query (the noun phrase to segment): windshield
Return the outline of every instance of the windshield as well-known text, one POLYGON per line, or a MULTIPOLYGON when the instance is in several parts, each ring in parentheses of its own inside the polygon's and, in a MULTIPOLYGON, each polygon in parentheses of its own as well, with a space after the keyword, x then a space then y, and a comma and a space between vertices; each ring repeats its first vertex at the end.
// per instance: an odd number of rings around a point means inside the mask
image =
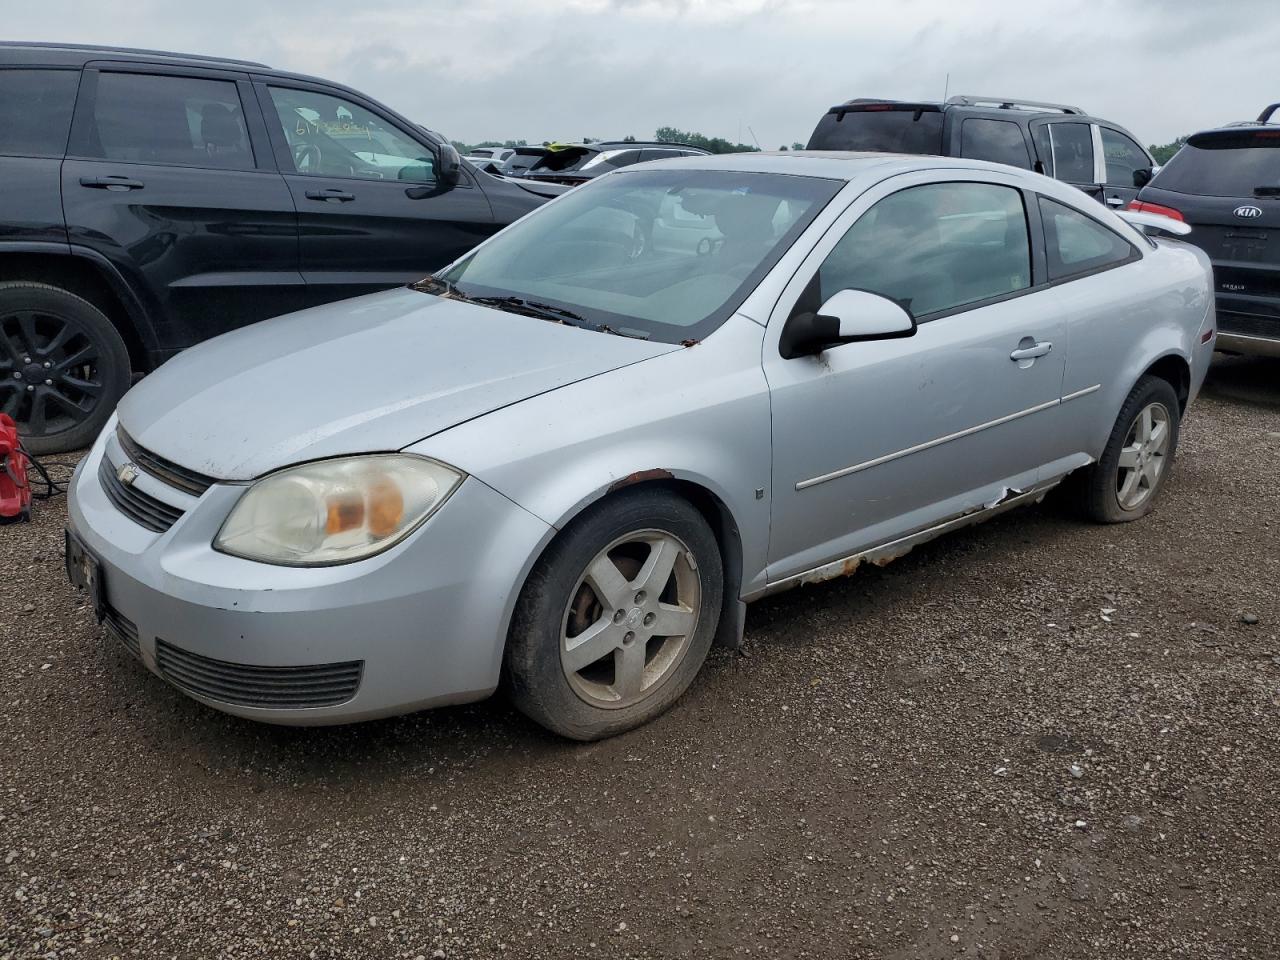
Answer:
POLYGON ((1280 187, 1280 131, 1272 130, 1255 131, 1245 130, 1194 136, 1160 171, 1153 182, 1154 186, 1175 192, 1200 195, 1244 198, 1254 196, 1256 190, 1273 191, 1280 187))
POLYGON ((514 297, 577 314, 566 322, 672 343, 702 338, 723 323, 842 185, 842 181, 764 173, 671 169, 614 173, 572 191, 510 227, 438 277, 463 298, 514 297))
POLYGON ((891 152, 914 154, 942 154, 943 114, 935 109, 866 109, 829 112, 821 118, 810 139, 806 149, 825 150, 891 152))

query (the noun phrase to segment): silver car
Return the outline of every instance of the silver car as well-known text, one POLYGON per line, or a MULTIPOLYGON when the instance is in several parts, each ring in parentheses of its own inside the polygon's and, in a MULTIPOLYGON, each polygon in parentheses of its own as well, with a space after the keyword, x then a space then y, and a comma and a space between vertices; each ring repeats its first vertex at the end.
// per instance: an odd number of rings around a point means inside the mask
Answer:
POLYGON ((1064 480, 1086 515, 1104 523, 1136 519, 1150 510, 1172 466, 1181 417, 1198 392, 1214 347, 1215 321, 1208 260, 1196 247, 1147 235, 1070 186, 1001 165, 927 157, 800 154, 694 157, 614 172, 537 210, 423 283, 266 321, 187 350, 132 390, 81 465, 71 487, 68 574, 89 591, 109 631, 152 671, 204 704, 245 717, 286 724, 340 723, 487 697, 505 677, 515 703, 539 723, 570 738, 593 739, 635 727, 669 707, 691 683, 713 642, 737 643, 749 600, 897 557, 931 537, 1041 497, 1064 480))

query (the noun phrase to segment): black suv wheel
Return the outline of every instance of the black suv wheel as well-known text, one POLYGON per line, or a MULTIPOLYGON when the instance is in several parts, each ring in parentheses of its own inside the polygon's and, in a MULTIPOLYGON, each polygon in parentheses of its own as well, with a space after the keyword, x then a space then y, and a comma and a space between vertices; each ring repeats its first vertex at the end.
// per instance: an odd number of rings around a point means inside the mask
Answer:
POLYGON ((86 446, 96 437, 130 383, 130 361, 124 341, 106 316, 88 301, 59 288, 40 283, 19 281, 0 283, 0 411, 14 417, 25 447, 34 454, 58 453, 86 446))

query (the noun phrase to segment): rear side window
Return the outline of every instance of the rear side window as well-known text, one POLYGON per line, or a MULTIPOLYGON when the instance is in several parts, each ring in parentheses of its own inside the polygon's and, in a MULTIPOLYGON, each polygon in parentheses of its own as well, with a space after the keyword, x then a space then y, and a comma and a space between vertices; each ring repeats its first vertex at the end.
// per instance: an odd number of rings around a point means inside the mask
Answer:
POLYGON ((885 197, 865 212, 841 239, 818 271, 820 303, 842 289, 867 290, 893 300, 918 317, 1026 289, 1031 285, 1030 249, 1026 216, 1020 191, 1000 185, 962 182, 930 184, 906 189, 885 197))
POLYGON ((936 110, 909 110, 858 110, 824 115, 811 137, 806 149, 819 150, 891 152, 942 155, 943 114, 936 110))
POLYGON ((1139 185, 1135 179, 1136 170, 1151 170, 1151 161, 1141 147, 1127 136, 1109 128, 1101 127, 1101 138, 1104 152, 1107 184, 1112 186, 1135 187, 1139 185))
POLYGON ((87 155, 109 160, 226 169, 248 170, 254 168, 254 158, 247 134, 239 95, 234 82, 173 76, 105 72, 99 75, 87 155))
POLYGON ((61 157, 65 151, 79 76, 78 70, 0 70, 0 155, 37 157, 44 156, 61 157))
POLYGON ((964 119, 961 128, 961 157, 996 162, 1030 170, 1030 161, 1022 129, 1016 122, 972 117, 964 119))
POLYGON ((1086 273, 1129 260, 1135 252, 1131 244, 1113 231, 1077 210, 1040 196, 1039 201, 1045 233, 1048 274, 1051 281, 1086 273))
POLYGON ((1280 130, 1242 131, 1193 137, 1158 173, 1154 182, 1161 188, 1180 193, 1241 198, 1253 197, 1256 190, 1273 191, 1280 189, 1280 130))
POLYGON ((1071 183, 1095 183, 1093 143, 1090 125, 1081 123, 1053 123, 1048 125, 1055 178, 1071 183))

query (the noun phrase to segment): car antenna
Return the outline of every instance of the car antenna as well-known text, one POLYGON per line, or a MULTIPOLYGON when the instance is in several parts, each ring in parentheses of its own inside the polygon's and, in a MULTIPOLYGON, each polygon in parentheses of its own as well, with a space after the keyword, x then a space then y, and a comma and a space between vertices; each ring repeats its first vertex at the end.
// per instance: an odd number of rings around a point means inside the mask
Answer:
POLYGON ((763 150, 755 134, 750 125, 747 125, 748 132, 749 132, 758 150, 763 150))

